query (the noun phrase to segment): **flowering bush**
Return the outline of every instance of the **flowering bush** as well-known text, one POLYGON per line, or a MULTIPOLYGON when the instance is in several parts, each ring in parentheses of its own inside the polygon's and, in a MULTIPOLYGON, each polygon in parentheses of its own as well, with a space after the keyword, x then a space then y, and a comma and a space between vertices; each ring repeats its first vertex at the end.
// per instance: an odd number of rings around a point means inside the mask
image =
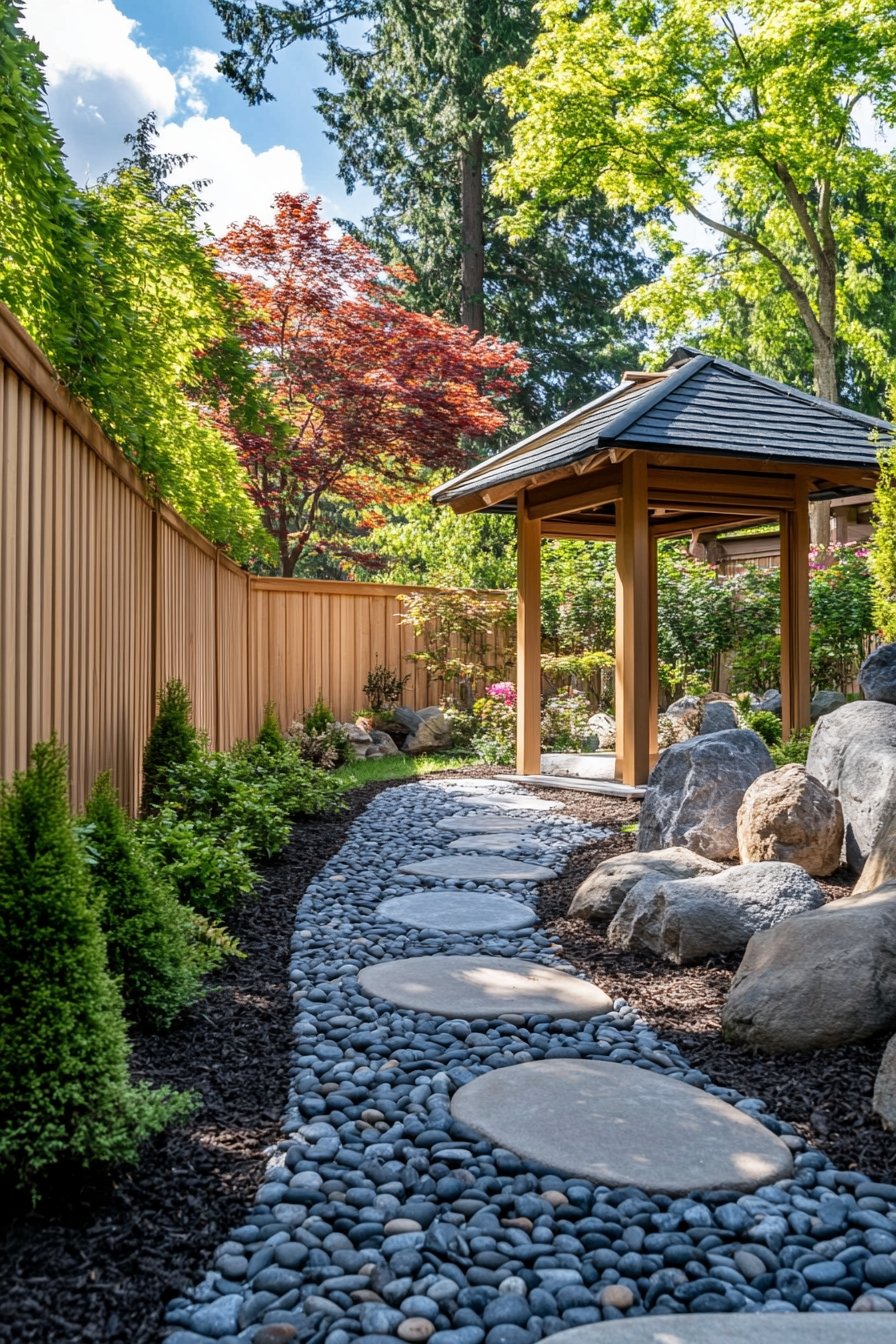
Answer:
POLYGON ((516 742, 516 690, 512 683, 504 682, 488 687, 485 695, 473 704, 473 714, 477 727, 470 745, 477 756, 487 764, 512 764, 515 758, 516 742))
POLYGON ((512 682, 498 682, 486 688, 486 696, 499 701, 511 708, 515 707, 516 703, 517 695, 515 687, 512 682))

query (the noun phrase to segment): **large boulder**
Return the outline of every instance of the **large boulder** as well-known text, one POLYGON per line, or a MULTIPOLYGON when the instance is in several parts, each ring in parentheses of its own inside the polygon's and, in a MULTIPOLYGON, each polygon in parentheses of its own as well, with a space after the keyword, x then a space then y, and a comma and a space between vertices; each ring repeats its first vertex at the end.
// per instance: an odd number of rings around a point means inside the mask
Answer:
POLYGON ((410 734, 403 744, 403 751, 407 754, 414 755, 429 751, 445 750, 451 744, 451 725, 443 713, 436 707, 421 711, 419 724, 414 732, 410 734))
POLYGON ((746 790, 758 776, 775 768, 767 747, 758 734, 746 729, 735 729, 702 736, 669 747, 661 756, 650 777, 641 811, 637 848, 641 853, 680 845, 714 861, 737 857, 737 813, 746 790))
POLYGON ((889 643, 881 646, 868 655, 862 664, 858 676, 859 685, 866 700, 896 704, 896 643, 889 643))
POLYGON ((842 692, 830 690, 819 690, 812 698, 810 705, 810 716, 813 723, 825 715, 834 712, 846 703, 846 697, 842 692))
POLYGON ((394 756, 402 754, 394 740, 388 733, 378 730, 371 730, 371 738, 373 743, 380 751, 383 756, 394 756))
POLYGON ((720 871, 720 865, 683 847, 675 847, 647 853, 630 852, 613 856, 600 863, 579 886, 568 911, 569 915, 596 921, 611 920, 631 889, 645 877, 651 875, 672 879, 709 875, 720 871))
POLYGON ((728 701, 719 699, 706 700, 703 708, 698 733, 703 735, 736 729, 738 725, 738 720, 734 708, 728 701))
POLYGON ((609 750, 614 749, 616 744, 616 724, 613 716, 600 712, 596 712, 589 717, 586 724, 587 737, 583 745, 584 751, 609 750))
POLYGON ((828 875, 840 865, 844 826, 841 803, 820 781, 806 773, 805 766, 788 764, 770 773, 759 776, 746 791, 737 816, 737 834, 740 859, 743 864, 775 861, 796 864, 815 876, 828 875))
POLYGON ((780 717, 782 713, 782 696, 779 690, 772 688, 766 690, 760 698, 756 709, 773 713, 780 717))
POLYGON ((888 1130, 896 1130, 896 1035, 889 1042, 883 1056, 875 1082, 872 1105, 874 1113, 879 1117, 884 1128, 888 1130))
POLYGON ((404 706, 399 706, 391 711, 393 720, 399 727, 412 734, 418 729, 422 720, 421 714, 404 706))
POLYGON ((674 881, 654 875, 635 885, 624 900, 607 932, 610 943, 631 950, 647 949, 679 964, 744 948, 755 933, 824 904, 824 895, 816 883, 799 866, 788 863, 760 863, 725 869, 714 875, 674 881))
POLYGON ((812 737, 806 765, 807 772, 827 787, 840 801, 844 817, 846 861, 854 871, 860 871, 896 801, 896 705, 877 701, 856 701, 845 705, 819 720, 812 737))
POLYGON ((896 1026, 896 884, 889 884, 865 895, 845 897, 754 935, 733 981, 722 1014, 723 1033, 730 1039, 767 1052, 797 1052, 850 1044, 896 1026))
POLYGON ((675 741, 685 741, 695 736, 699 731, 703 707, 703 702, 701 696, 689 695, 680 698, 670 704, 665 712, 666 716, 671 723, 675 741))

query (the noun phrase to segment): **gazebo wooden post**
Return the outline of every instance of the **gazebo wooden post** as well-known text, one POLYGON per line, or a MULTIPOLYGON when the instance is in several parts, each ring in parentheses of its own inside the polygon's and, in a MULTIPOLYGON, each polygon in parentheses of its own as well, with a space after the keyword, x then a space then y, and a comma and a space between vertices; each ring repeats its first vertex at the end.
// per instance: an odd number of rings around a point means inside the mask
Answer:
POLYGON ((616 775, 625 785, 636 786, 646 783, 650 771, 652 690, 650 669, 652 649, 651 586, 652 568, 650 554, 653 543, 649 527, 646 454, 636 452, 628 455, 623 462, 622 494, 616 505, 616 719, 617 726, 616 775))
POLYGON ((794 509, 782 512, 780 530, 781 656, 782 731, 785 741, 793 732, 810 726, 810 657, 809 566, 809 519, 807 485, 805 479, 797 478, 795 486, 794 509))
POLYGON ((518 590, 517 619, 517 773, 521 775, 538 775, 541 771, 541 575, 540 571, 541 521, 529 519, 526 507, 525 492, 521 491, 517 494, 518 590))
POLYGON ((650 686, 649 705, 648 741, 650 768, 652 769, 658 758, 658 725, 659 703, 658 650, 658 575, 657 538, 651 534, 649 542, 649 577, 648 581, 650 626, 649 633, 649 682, 650 686))

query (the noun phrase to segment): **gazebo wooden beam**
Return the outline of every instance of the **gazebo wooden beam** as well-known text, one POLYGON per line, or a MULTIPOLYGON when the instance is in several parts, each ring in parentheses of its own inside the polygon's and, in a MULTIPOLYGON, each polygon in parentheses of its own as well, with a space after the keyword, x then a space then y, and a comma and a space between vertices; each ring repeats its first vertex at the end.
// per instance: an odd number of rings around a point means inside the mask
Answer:
POLYGON ((568 513, 581 511, 614 502, 621 497, 622 490, 621 473, 618 469, 611 474, 619 478, 585 489, 558 494, 555 498, 538 498, 538 492, 528 492, 528 513, 531 518, 540 519, 554 517, 568 513))
POLYGON ((518 582, 517 625, 517 772, 521 775, 539 775, 541 769, 541 522, 527 516, 523 491, 517 496, 517 560, 518 582))

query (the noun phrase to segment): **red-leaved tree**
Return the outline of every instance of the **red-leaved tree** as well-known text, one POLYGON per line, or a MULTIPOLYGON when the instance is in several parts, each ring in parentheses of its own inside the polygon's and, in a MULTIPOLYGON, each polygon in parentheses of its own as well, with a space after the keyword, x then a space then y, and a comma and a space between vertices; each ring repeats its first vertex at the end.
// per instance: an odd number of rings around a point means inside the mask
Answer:
POLYGON ((243 332, 269 405, 265 423, 251 425, 224 405, 215 419, 239 450, 266 526, 277 543, 282 573, 289 576, 308 545, 351 553, 343 539, 321 537, 322 514, 347 506, 370 528, 383 508, 412 497, 430 470, 465 466, 465 442, 491 435, 506 422, 500 405, 525 367, 515 347, 402 306, 402 291, 413 275, 385 269, 371 251, 351 237, 337 237, 320 214, 318 201, 303 195, 277 195, 275 223, 266 225, 253 218, 218 241, 219 263, 238 283, 251 316, 243 332))

